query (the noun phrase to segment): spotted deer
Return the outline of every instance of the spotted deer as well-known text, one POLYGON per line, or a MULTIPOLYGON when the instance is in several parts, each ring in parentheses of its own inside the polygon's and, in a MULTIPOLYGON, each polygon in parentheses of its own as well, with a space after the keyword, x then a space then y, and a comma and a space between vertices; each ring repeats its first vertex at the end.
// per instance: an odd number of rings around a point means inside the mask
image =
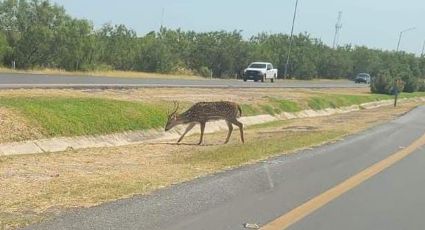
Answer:
POLYGON ((184 124, 188 124, 188 126, 178 141, 179 144, 188 132, 193 129, 196 124, 200 123, 201 133, 199 144, 200 146, 203 142, 203 137, 205 129, 206 124, 208 121, 225 120, 228 126, 228 134, 225 143, 226 145, 228 143, 230 138, 233 131, 233 125, 238 126, 240 130, 241 140, 244 144, 243 124, 236 119, 242 116, 242 112, 241 108, 238 104, 231 102, 222 101, 220 102, 201 102, 194 105, 184 113, 178 114, 179 104, 175 103, 175 107, 174 112, 168 115, 168 121, 165 127, 165 131, 168 131, 174 127, 178 125, 184 124))

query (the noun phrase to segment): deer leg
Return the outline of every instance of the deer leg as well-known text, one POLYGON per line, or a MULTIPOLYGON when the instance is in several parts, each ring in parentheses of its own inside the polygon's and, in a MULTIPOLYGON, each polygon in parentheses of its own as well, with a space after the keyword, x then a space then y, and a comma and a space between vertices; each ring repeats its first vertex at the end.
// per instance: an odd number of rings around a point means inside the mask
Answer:
POLYGON ((200 140, 198 144, 199 145, 201 145, 203 142, 203 138, 206 124, 205 122, 201 122, 200 124, 201 132, 200 140))
POLYGON ((245 143, 244 138, 243 128, 243 124, 237 120, 236 119, 230 122, 232 122, 232 123, 239 127, 240 131, 241 139, 242 143, 245 143))
POLYGON ((188 132, 193 129, 196 124, 194 123, 190 123, 192 124, 189 124, 185 131, 180 138, 177 143, 180 143, 188 132))
POLYGON ((228 133, 227 138, 225 142, 226 145, 229 141, 233 131, 233 127, 232 123, 226 120, 226 122, 228 126, 228 133))

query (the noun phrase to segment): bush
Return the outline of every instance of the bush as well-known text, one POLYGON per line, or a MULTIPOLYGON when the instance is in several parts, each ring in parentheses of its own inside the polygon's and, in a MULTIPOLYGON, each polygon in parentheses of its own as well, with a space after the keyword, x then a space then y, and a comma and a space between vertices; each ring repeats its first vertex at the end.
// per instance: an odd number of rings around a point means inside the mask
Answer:
POLYGON ((191 76, 195 75, 194 71, 190 69, 182 67, 179 67, 175 69, 172 73, 172 74, 183 75, 191 76))
MULTIPOLYGON (((379 73, 378 73, 377 77, 373 78, 372 82, 371 83, 371 89, 372 93, 387 94, 392 94, 392 91, 395 79, 390 75, 389 71, 383 71, 379 73)), ((402 90, 400 87, 399 89, 400 93, 402 90)))
POLYGON ((418 91, 419 85, 419 79, 415 77, 410 76, 410 77, 403 78, 403 80, 405 83, 404 92, 412 93, 418 91))
POLYGON ((419 84, 418 91, 423 92, 425 92, 425 80, 419 81, 419 82, 418 86, 419 84))
POLYGON ((198 70, 199 75, 203 77, 210 78, 212 74, 212 70, 207 67, 204 66, 202 67, 198 70))

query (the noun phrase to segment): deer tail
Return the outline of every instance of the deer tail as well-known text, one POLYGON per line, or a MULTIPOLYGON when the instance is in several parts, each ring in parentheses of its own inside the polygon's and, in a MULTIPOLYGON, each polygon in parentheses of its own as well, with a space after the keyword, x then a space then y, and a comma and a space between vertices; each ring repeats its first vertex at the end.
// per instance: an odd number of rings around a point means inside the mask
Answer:
POLYGON ((238 108, 240 117, 242 117, 242 109, 240 105, 238 105, 238 108))

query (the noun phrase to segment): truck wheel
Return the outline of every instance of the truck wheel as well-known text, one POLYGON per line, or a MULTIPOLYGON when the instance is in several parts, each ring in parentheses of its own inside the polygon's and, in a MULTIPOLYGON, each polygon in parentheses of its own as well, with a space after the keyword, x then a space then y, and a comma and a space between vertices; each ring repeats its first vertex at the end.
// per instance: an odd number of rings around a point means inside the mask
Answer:
POLYGON ((247 82, 247 79, 245 78, 242 80, 245 82, 247 82))
POLYGON ((271 81, 271 83, 274 83, 275 78, 272 78, 271 81))
POLYGON ((266 76, 265 78, 265 74, 261 79, 261 83, 262 81, 264 83, 266 76))

